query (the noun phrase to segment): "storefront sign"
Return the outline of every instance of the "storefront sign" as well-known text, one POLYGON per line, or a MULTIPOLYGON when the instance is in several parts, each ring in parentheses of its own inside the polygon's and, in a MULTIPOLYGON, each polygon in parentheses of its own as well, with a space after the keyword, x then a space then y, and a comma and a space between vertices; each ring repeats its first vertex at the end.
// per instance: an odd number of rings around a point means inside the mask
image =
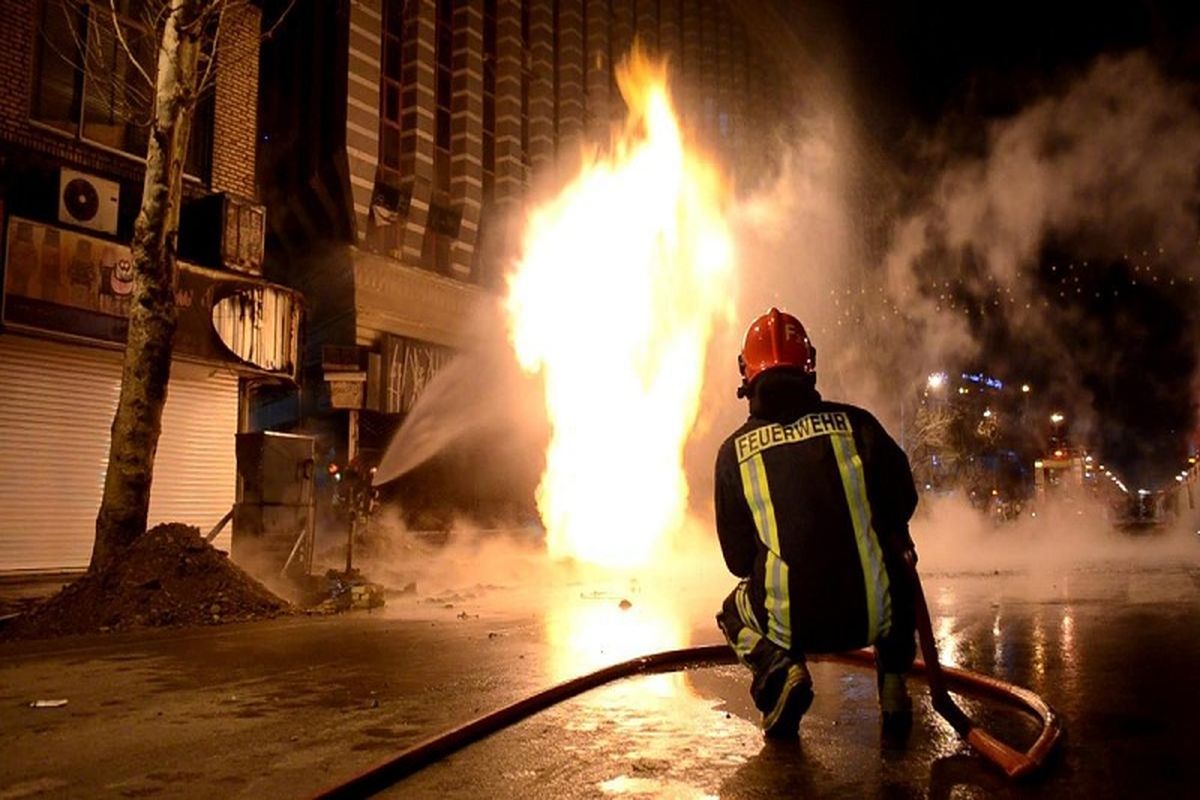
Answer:
POLYGON ((384 337, 382 367, 383 379, 381 411, 385 413, 406 413, 411 410, 417 399, 436 372, 448 362, 454 353, 451 349, 399 336, 388 335, 384 337))
MULTIPOLYGON (((123 343, 127 332, 127 319, 134 278, 130 248, 103 239, 12 216, 8 222, 5 278, 4 323, 68 334, 101 341, 123 343)), ((178 262, 175 297, 179 320, 174 343, 175 352, 210 361, 251 365, 257 370, 296 377, 300 295, 287 289, 256 280, 178 262)))

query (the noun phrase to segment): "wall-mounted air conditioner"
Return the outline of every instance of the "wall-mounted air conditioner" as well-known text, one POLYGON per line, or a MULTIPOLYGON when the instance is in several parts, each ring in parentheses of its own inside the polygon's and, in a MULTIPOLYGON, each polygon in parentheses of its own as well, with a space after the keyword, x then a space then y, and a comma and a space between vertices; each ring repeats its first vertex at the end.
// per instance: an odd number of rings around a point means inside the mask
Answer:
POLYGON ((60 171, 58 218, 61 222, 115 235, 117 228, 120 187, 119 183, 62 167, 60 171))

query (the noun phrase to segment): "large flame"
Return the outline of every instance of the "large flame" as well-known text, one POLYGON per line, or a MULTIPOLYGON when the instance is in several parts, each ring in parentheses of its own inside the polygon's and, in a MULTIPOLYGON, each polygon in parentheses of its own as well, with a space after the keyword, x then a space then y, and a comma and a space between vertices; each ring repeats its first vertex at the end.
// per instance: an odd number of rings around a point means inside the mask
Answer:
POLYGON ((537 499, 551 554, 611 567, 629 567, 647 563, 683 522, 688 498, 682 452, 697 415, 707 346, 717 320, 732 316, 732 238, 723 215, 723 188, 716 169, 687 147, 668 93, 665 70, 635 51, 619 71, 619 84, 629 108, 627 123, 607 156, 588 158, 579 176, 559 195, 532 215, 523 241, 523 256, 510 278, 507 305, 512 343, 523 369, 541 375, 552 433, 537 499))

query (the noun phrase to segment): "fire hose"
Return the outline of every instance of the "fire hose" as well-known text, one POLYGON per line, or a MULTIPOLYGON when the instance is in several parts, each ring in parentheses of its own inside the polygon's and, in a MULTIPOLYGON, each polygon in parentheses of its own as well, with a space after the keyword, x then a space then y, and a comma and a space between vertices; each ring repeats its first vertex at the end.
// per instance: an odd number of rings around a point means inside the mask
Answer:
MULTIPOLYGON (((918 577, 915 584, 917 631, 923 657, 914 663, 912 673, 924 676, 929 687, 933 707, 980 756, 1002 770, 1011 780, 1027 776, 1042 767, 1064 733, 1062 723, 1055 711, 1037 693, 996 678, 940 664, 924 595, 918 577), (949 693, 950 688, 964 695, 988 697, 1025 709, 1041 721, 1041 730, 1029 749, 1023 752, 1001 741, 976 724, 959 708, 949 693)), ((563 682, 424 741, 338 785, 329 788, 316 795, 316 800, 339 800, 371 796, 472 743, 558 703, 618 679, 642 675, 738 663, 735 653, 727 644, 713 644, 659 652, 625 661, 563 682)), ((811 654, 807 659, 875 669, 874 655, 867 649, 835 654, 811 654)))

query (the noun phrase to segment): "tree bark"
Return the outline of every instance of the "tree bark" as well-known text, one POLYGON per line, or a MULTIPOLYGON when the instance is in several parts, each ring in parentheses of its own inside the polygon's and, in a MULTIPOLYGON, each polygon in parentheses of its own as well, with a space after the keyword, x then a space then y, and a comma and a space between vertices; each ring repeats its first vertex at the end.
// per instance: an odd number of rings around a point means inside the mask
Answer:
POLYGON ((90 569, 101 570, 146 531, 154 462, 168 386, 177 315, 174 297, 177 235, 184 163, 196 99, 203 17, 214 0, 170 0, 170 13, 163 29, 158 56, 153 124, 147 150, 142 204, 135 222, 131 251, 135 273, 118 406, 112 424, 109 456, 90 569))

